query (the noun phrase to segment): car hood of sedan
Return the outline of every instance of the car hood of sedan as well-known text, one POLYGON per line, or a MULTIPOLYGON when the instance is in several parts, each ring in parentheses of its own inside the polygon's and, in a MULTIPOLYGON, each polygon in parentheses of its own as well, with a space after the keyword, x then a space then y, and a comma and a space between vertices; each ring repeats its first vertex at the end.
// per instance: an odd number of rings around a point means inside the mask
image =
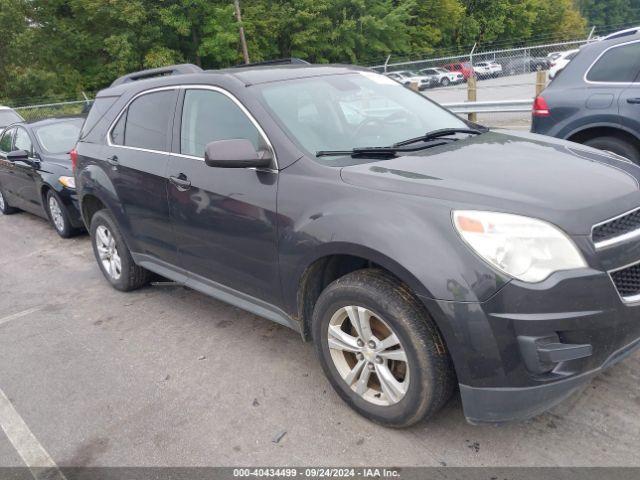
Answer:
POLYGON ((481 209, 526 215, 547 220, 560 226, 571 234, 589 235, 592 225, 640 206, 640 167, 617 156, 573 143, 523 132, 493 131, 404 156, 344 167, 341 172, 342 181, 350 184, 384 191, 428 197, 460 209, 481 209))

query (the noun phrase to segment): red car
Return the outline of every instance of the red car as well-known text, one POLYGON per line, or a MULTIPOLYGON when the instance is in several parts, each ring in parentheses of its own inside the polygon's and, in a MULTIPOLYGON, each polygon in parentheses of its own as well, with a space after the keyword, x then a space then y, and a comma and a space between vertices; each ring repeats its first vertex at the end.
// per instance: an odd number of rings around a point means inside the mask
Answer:
POLYGON ((445 65, 442 67, 452 72, 457 72, 462 74, 465 80, 466 80, 474 74, 473 68, 470 63, 466 62, 459 63, 454 63, 445 65))

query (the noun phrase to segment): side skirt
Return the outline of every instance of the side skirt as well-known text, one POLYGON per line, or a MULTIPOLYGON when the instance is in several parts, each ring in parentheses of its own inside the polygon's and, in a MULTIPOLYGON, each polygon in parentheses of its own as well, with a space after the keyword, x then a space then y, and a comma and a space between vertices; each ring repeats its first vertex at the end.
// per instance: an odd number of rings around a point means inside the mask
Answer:
POLYGON ((300 325, 281 309, 273 305, 241 292, 185 270, 146 254, 137 254, 132 252, 133 261, 142 267, 180 284, 247 311, 290 328, 300 334, 300 325))

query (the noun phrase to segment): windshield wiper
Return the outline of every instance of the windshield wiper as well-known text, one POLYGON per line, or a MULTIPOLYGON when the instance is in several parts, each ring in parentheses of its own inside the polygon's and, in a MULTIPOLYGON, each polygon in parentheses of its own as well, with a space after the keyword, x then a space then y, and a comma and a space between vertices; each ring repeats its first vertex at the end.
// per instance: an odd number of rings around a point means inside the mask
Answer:
POLYGON ((316 157, 331 156, 348 156, 357 157, 362 156, 381 157, 386 158, 395 156, 395 154, 403 152, 412 152, 446 144, 446 141, 435 141, 435 142, 417 147, 401 148, 401 146, 396 145, 388 147, 359 147, 348 150, 334 150, 320 151, 316 152, 316 157))
POLYGON ((444 128, 442 129, 434 130, 418 137, 412 138, 393 144, 392 147, 399 147, 409 145, 415 143, 429 141, 435 139, 452 135, 456 133, 465 133, 477 135, 485 133, 485 131, 472 128, 444 128))

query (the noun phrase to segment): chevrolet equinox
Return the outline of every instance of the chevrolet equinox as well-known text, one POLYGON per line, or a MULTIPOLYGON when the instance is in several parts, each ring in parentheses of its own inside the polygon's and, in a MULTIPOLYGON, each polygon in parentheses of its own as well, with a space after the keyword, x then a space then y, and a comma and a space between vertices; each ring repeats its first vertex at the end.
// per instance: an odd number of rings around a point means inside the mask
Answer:
POLYGON ((527 419, 553 406, 640 346, 640 168, 622 157, 565 141, 524 132, 489 129, 463 120, 419 94, 382 75, 357 67, 312 65, 292 62, 212 71, 181 65, 126 75, 98 94, 72 155, 82 216, 90 232, 97 264, 113 287, 126 292, 143 286, 154 273, 294 329, 314 343, 323 370, 340 397, 360 414, 386 426, 404 427, 436 414, 458 386, 466 418, 473 423, 527 419))

